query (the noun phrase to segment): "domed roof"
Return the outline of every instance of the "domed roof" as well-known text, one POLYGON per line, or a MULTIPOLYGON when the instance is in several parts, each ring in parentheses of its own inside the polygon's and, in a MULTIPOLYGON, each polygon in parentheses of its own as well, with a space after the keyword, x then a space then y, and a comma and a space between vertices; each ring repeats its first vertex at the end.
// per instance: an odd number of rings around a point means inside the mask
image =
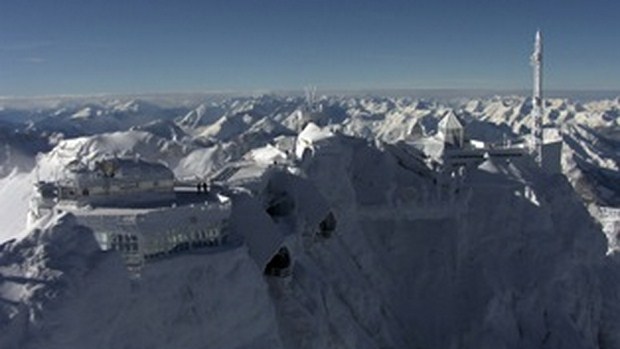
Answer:
POLYGON ((95 162, 93 166, 84 166, 69 168, 67 169, 65 179, 74 183, 79 187, 95 185, 103 180, 103 178, 109 178, 119 182, 163 181, 174 180, 174 174, 168 167, 162 164, 149 162, 139 159, 115 158, 111 159, 106 159, 95 162))

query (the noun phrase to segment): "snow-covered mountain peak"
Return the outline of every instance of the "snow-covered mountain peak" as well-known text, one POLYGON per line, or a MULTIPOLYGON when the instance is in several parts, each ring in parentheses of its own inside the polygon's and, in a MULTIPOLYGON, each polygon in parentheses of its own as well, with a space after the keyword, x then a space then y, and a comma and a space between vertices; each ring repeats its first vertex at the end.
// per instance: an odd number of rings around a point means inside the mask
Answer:
MULTIPOLYGON (((19 167, 0 179, 0 221, 5 230, 0 236, 0 348, 10 349, 49 348, 193 348, 212 347, 247 348, 614 348, 620 346, 618 236, 614 209, 620 206, 619 100, 577 101, 565 98, 547 99, 544 118, 546 141, 561 141, 562 173, 545 173, 531 158, 525 147, 531 128, 531 98, 518 96, 453 99, 367 96, 324 96, 320 114, 309 113, 300 97, 265 95, 161 105, 146 99, 125 98, 65 103, 43 108, 0 112, 0 165, 14 163, 17 151, 38 164, 36 172, 19 167), (48 197, 42 182, 32 191, 33 182, 58 179, 59 171, 109 158, 146 160, 166 169, 166 191, 178 200, 137 207, 80 207, 48 197), (218 197, 227 199, 226 242, 213 246, 216 228, 192 229, 212 215, 218 197), (446 135, 438 134, 445 113, 456 113, 460 125, 452 131, 464 132, 462 148, 446 145, 446 135), (32 195, 55 208, 44 212, 30 232, 16 219, 27 214, 32 195), (127 254, 134 252, 134 243, 157 251, 128 269, 127 254), (446 159, 432 155, 452 152, 472 162, 464 168, 451 168, 446 159), (109 241, 109 250, 101 252, 101 233, 123 235, 109 241), (141 238, 159 236, 146 245, 132 234, 141 238), (27 149, 33 139, 47 143, 27 149), (96 222, 112 218, 115 223, 106 226, 96 222)), ((163 189, 148 173, 120 191, 163 189)))

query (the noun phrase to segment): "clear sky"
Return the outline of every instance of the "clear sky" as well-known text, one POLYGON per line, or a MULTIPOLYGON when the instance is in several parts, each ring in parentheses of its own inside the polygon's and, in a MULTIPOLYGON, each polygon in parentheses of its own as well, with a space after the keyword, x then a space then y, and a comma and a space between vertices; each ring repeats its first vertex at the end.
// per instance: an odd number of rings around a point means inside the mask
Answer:
POLYGON ((316 85, 320 89, 456 88, 491 89, 529 89, 532 82, 529 61, 535 29, 542 29, 545 43, 545 86, 550 89, 587 90, 620 90, 620 0, 427 0, 165 0, 0 0, 0 95, 42 95, 110 93, 193 92, 214 90, 243 91, 300 89, 307 85, 316 85))

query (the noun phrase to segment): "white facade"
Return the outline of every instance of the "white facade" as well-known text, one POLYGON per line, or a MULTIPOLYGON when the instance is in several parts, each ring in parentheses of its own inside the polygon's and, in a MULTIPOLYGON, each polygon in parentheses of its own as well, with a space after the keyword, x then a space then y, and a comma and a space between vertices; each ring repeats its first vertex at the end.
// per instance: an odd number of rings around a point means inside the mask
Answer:
POLYGON ((129 268, 138 268, 146 261, 187 250, 204 247, 221 245, 228 235, 228 222, 231 211, 230 198, 217 194, 201 193, 198 197, 195 191, 184 191, 180 187, 175 191, 174 175, 166 166, 156 163, 150 163, 136 159, 113 159, 96 162, 92 167, 79 164, 69 165, 64 171, 64 177, 55 182, 40 182, 35 185, 35 194, 32 202, 30 215, 33 220, 40 218, 48 212, 67 211, 75 215, 79 223, 91 229, 102 250, 116 250, 121 254, 129 268))
POLYGON ((226 239, 228 235, 228 224, 231 208, 230 199, 221 196, 219 201, 175 207, 163 207, 151 209, 105 208, 88 210, 84 209, 68 209, 76 216, 79 223, 92 229, 98 242, 103 250, 116 250, 121 254, 129 267, 137 267, 147 261, 184 251, 204 247, 221 245, 226 239))

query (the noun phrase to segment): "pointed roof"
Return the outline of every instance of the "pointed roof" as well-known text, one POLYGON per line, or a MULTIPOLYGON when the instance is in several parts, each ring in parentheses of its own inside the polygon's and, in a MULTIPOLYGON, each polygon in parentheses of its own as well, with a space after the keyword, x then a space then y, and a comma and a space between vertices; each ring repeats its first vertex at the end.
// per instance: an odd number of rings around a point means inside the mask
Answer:
POLYGON ((463 129, 463 124, 456 115, 453 110, 451 110, 447 112, 437 126, 441 129, 463 129))
POLYGON ((408 133, 407 137, 410 138, 416 139, 424 137, 426 133, 425 132, 424 128, 421 123, 420 120, 415 120, 408 133))

